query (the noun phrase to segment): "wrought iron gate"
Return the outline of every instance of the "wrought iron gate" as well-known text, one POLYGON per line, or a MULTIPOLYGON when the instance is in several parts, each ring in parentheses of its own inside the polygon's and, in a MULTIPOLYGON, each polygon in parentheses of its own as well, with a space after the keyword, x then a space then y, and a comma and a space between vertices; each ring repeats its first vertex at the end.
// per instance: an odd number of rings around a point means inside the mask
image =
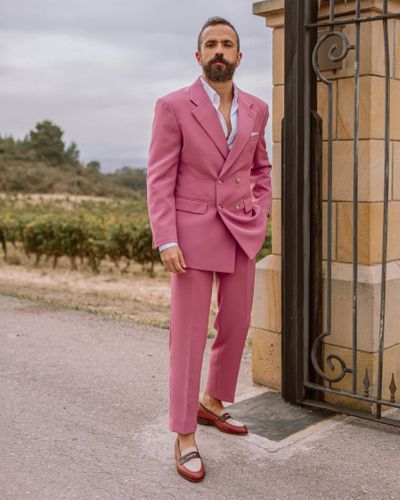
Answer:
POLYGON ((383 13, 373 17, 362 16, 360 0, 325 0, 324 5, 329 8, 329 19, 317 21, 321 0, 285 0, 285 117, 282 122, 282 356, 282 396, 289 402, 327 409, 399 426, 400 420, 381 416, 381 406, 400 408, 399 398, 396 399, 396 386, 393 373, 390 386, 391 400, 382 399, 382 383, 385 322, 389 168, 390 118, 390 66, 388 32, 388 19, 400 19, 400 13, 388 13, 388 0, 382 0, 383 13), (371 395, 368 371, 363 378, 364 392, 357 392, 358 286, 358 199, 360 71, 361 25, 373 21, 382 21, 385 73, 385 124, 383 168, 384 174, 381 286, 378 362, 375 392, 371 395), (333 150, 332 81, 324 76, 319 59, 322 44, 328 45, 326 63, 334 65, 344 60, 354 50, 353 197, 352 329, 352 354, 350 367, 338 354, 330 354, 324 361, 322 355, 322 342, 332 331, 332 186, 333 150), (317 80, 326 86, 328 97, 327 140, 328 156, 326 180, 327 184, 326 273, 326 286, 323 290, 322 217, 322 121, 317 110, 317 80), (374 412, 363 411, 325 402, 326 393, 372 404, 374 412), (355 15, 336 17, 336 6, 348 3, 354 5, 355 15), (352 389, 346 391, 333 386, 346 376, 350 376, 352 389), (354 25, 354 42, 350 43, 340 27, 354 25), (329 375, 327 368, 333 370, 335 364, 341 371, 335 376, 329 375))

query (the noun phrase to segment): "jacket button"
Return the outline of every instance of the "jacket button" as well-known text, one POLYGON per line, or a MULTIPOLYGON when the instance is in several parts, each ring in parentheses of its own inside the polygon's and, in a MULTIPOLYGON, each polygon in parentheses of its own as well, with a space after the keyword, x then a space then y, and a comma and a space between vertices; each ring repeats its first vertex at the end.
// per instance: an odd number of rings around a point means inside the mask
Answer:
POLYGON ((236 179, 236 183, 239 183, 240 182, 240 178, 238 176, 236 179))
POLYGON ((235 207, 236 209, 240 209, 241 206, 240 203, 236 203, 235 207))
POLYGON ((223 209, 222 208, 222 205, 218 205, 217 208, 219 210, 223 209))
POLYGON ((222 179, 218 178, 217 181, 218 184, 222 184, 223 180, 222 182, 222 179))

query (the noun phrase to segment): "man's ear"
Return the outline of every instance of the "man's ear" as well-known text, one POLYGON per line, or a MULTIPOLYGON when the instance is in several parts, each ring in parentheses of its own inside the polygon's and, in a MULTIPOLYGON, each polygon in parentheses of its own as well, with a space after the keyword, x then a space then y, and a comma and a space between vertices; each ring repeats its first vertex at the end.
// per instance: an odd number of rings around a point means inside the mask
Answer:
POLYGON ((195 56, 197 61, 200 66, 201 64, 201 55, 199 51, 196 51, 195 56))
POLYGON ((236 62, 236 66, 239 66, 243 56, 243 53, 242 52, 238 52, 236 62))

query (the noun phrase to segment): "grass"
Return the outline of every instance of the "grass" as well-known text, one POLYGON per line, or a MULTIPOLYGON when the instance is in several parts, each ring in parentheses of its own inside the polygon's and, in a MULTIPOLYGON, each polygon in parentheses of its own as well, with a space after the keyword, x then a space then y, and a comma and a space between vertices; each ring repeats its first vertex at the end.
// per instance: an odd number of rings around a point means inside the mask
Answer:
POLYGON ((46 305, 54 309, 61 310, 73 310, 86 312, 94 315, 111 317, 117 319, 124 319, 124 316, 118 313, 114 312, 110 312, 110 313, 99 311, 88 306, 70 305, 65 304, 57 300, 53 299, 47 299, 35 294, 28 294, 23 292, 7 291, 0 291, 0 295, 19 299, 23 300, 27 300, 39 304, 46 305))

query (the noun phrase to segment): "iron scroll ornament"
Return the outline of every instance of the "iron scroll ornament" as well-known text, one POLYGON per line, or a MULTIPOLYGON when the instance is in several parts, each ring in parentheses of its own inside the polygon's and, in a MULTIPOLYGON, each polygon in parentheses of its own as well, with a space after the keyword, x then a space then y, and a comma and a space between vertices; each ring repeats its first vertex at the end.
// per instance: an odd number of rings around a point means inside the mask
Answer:
POLYGON ((337 62, 343 60, 351 49, 355 49, 354 45, 350 44, 346 36, 340 31, 331 31, 320 37, 313 50, 312 57, 312 62, 313 68, 315 72, 318 77, 322 81, 327 85, 332 85, 332 82, 323 76, 319 68, 318 63, 318 52, 322 44, 329 38, 335 37, 339 37, 342 41, 342 50, 340 54, 334 56, 334 53, 339 47, 337 43, 333 43, 328 52, 329 59, 333 62, 337 62))
POLYGON ((330 335, 330 332, 324 332, 318 336, 313 343, 311 350, 311 358, 313 366, 316 372, 322 377, 330 383, 339 381, 343 379, 346 373, 352 373, 353 369, 346 366, 345 362, 339 355, 335 354, 329 354, 326 359, 328 366, 334 372, 335 366, 332 361, 333 359, 338 360, 341 366, 341 370, 339 374, 335 376, 330 376, 324 373, 318 364, 316 353, 318 345, 322 340, 326 336, 330 335))
MULTIPOLYGON (((329 59, 333 62, 337 62, 343 60, 348 54, 349 50, 355 49, 355 45, 350 44, 346 36, 340 31, 336 31, 332 30, 320 37, 313 50, 312 55, 312 63, 315 73, 322 82, 329 86, 329 90, 331 90, 332 81, 329 80, 323 76, 318 65, 318 52, 321 46, 328 38, 339 37, 342 42, 341 52, 335 56, 335 51, 339 50, 339 46, 337 43, 333 43, 328 52, 329 59)), ((316 372, 324 379, 331 383, 333 382, 337 382, 343 379, 346 373, 352 373, 353 369, 346 366, 346 362, 337 354, 330 354, 326 357, 326 361, 330 369, 334 372, 335 366, 332 360, 337 360, 339 363, 341 368, 340 373, 335 376, 329 376, 319 367, 316 353, 318 346, 326 336, 331 335, 330 330, 322 333, 314 340, 311 350, 311 358, 312 364, 316 372)))

